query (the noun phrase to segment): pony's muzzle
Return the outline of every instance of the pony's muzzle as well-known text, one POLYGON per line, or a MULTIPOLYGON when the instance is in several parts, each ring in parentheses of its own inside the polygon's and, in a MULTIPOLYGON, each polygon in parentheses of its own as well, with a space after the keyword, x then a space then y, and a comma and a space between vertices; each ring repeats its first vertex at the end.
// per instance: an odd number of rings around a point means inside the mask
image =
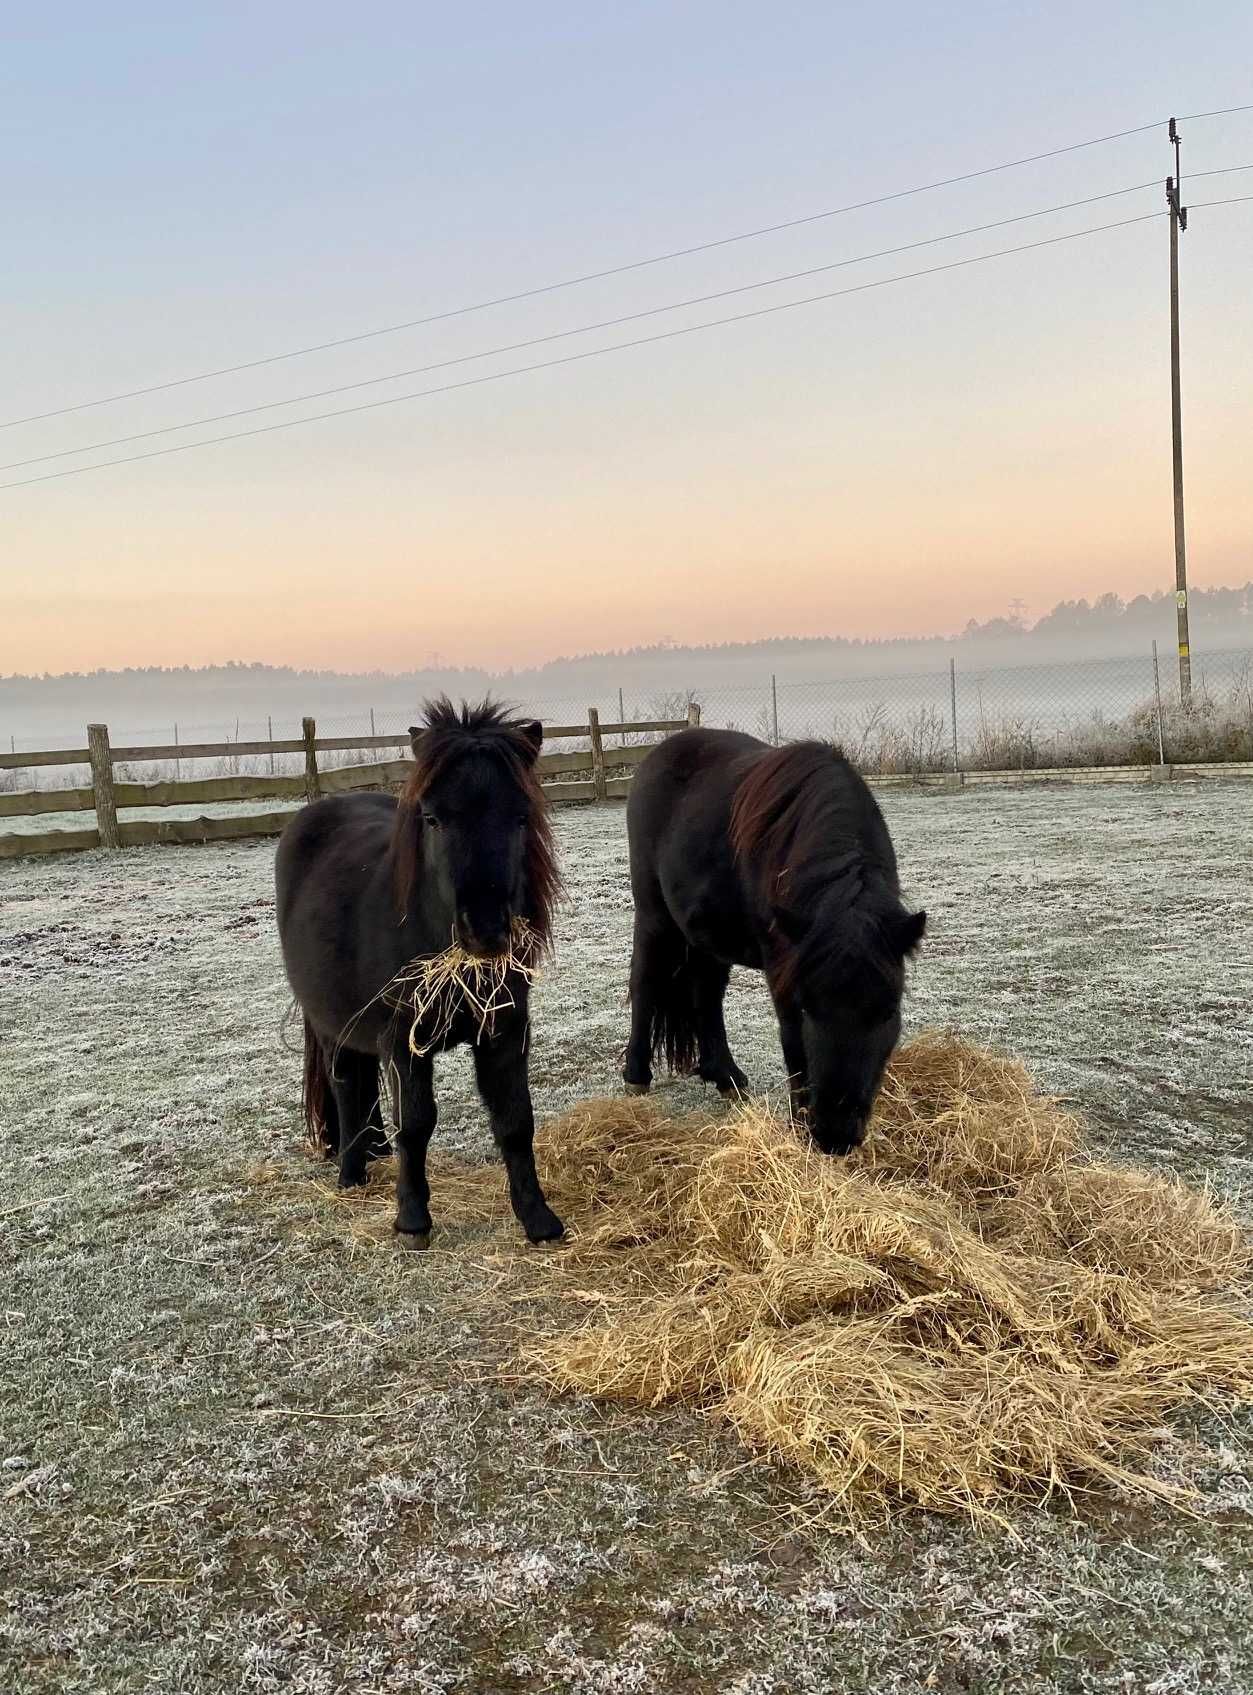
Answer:
POLYGON ((813 1141, 822 1152, 835 1157, 846 1155, 859 1146, 864 1140, 868 1124, 869 1114, 853 1113, 841 1113, 834 1115, 815 1114, 812 1109, 805 1115, 805 1125, 813 1141))
POLYGON ((511 927, 507 913, 497 918, 474 918, 466 913, 459 913, 456 922, 456 939, 466 953, 479 958, 497 957, 508 953, 511 945, 511 927))

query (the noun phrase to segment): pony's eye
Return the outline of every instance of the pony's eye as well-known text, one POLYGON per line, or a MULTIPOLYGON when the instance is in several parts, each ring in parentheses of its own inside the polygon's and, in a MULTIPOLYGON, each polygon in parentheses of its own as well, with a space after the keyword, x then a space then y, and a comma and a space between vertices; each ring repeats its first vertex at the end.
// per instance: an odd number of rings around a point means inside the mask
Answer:
POLYGON ((423 820, 424 824, 431 828, 436 829, 440 827, 440 819, 433 814, 429 813, 423 813, 423 820))

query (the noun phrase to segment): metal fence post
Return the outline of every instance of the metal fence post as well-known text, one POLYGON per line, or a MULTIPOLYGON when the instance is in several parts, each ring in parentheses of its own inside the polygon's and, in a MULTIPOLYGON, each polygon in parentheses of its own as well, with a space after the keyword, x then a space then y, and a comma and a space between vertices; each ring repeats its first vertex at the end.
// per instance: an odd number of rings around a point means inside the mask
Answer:
POLYGON ((607 784, 602 737, 598 709, 592 706, 587 709, 591 743, 592 773, 594 799, 599 802, 607 800, 607 784))
POLYGON ((953 769, 954 775, 960 777, 961 772, 959 750, 957 715, 957 697, 955 657, 950 657, 950 701, 953 769))
POLYGON ((772 719, 773 745, 779 747, 779 729, 777 683, 777 677, 772 672, 771 679, 772 719))
POLYGON ((102 724, 90 724, 87 729, 94 801, 101 847, 108 849, 119 849, 121 844, 113 779, 112 758, 108 727, 102 724))
POLYGON ((305 762, 305 783, 307 800, 311 802, 317 799, 319 794, 319 783, 316 748, 316 727, 315 718, 305 716, 302 720, 302 733, 304 742, 305 762))
POLYGON ((626 746, 627 734, 625 727, 625 715, 623 690, 619 688, 618 692, 620 735, 620 741, 621 745, 626 746))
POLYGON ((687 715, 688 727, 699 727, 701 723, 701 707, 698 701, 691 701, 688 705, 687 715))
MULTIPOLYGON (((269 754, 269 774, 273 777, 275 770, 275 757, 272 745, 269 754)), ((267 738, 272 744, 273 740, 272 715, 267 714, 267 738)))
MULTIPOLYGON (((181 780, 181 762, 176 754, 175 761, 175 781, 181 780)), ((173 740, 176 748, 179 744, 179 731, 177 721, 173 726, 173 740)))
POLYGON ((1157 642, 1155 638, 1152 643, 1152 652, 1157 726, 1159 749, 1159 765, 1164 768, 1166 764, 1164 749, 1164 724, 1157 642))

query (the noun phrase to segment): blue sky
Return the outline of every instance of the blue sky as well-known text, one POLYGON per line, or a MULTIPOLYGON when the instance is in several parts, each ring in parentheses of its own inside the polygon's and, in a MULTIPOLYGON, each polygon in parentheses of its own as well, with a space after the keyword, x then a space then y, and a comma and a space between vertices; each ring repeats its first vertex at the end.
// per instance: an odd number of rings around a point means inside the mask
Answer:
MULTIPOLYGON (((950 628, 1022 596, 1036 612, 1063 595, 1155 587, 1171 574, 1164 224, 1160 221, 636 351, 262 438, 4 492, 0 520, 15 598, 0 670, 231 657, 402 664, 413 648, 492 662, 673 635, 696 639, 771 632, 950 628)), ((1253 101, 1253 11, 1233 2, 1178 11, 1154 5, 857 9, 791 5, 328 7, 71 7, 10 22, 0 84, 7 418, 431 312, 1163 118, 1253 101)), ((433 361, 1165 176, 1165 135, 1151 134, 528 303, 1 434, 5 462, 433 361)), ((1194 581, 1250 575, 1253 204, 1196 213, 1184 247, 1187 462, 1194 581)), ((1159 208, 1159 189, 762 296, 778 300, 1159 208)), ((1253 112, 1185 127, 1185 170, 1253 162, 1253 112)), ((1253 191, 1253 172, 1191 187, 1193 200, 1253 191)), ((731 307, 688 310, 653 327, 718 315, 731 307)))

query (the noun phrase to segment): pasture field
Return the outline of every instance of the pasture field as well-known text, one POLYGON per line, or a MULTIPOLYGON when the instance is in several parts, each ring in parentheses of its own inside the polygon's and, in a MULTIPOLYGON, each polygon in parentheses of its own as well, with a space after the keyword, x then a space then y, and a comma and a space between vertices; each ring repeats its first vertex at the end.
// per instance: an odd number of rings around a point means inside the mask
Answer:
MULTIPOLYGON (((360 1227, 370 1201, 344 1201, 300 1148, 297 1058, 279 1040, 287 1003, 272 915, 272 842, 12 862, 0 870, 0 1425, 0 1686, 16 1695, 289 1691, 294 1695, 433 1695, 436 1691, 820 1695, 836 1692, 1253 1691, 1253 1417, 1204 1416, 1164 1439, 1161 1469, 1200 1491, 1190 1516, 1090 1500, 1080 1513, 1025 1507, 1002 1533, 912 1513, 864 1542, 815 1527, 804 1483, 751 1462, 724 1428, 684 1413, 641 1414, 550 1397, 509 1371, 517 1325, 531 1315, 509 1277, 514 1234, 440 1227, 440 1163, 433 1160, 434 1247, 409 1255, 360 1227)), ((945 1025, 1022 1055, 1042 1083, 1086 1110, 1107 1152, 1211 1182, 1249 1217, 1253 1206, 1253 809, 1245 784, 884 795, 908 897, 926 905, 931 923, 907 1007, 910 1027, 945 1025)), ((559 920, 557 961, 536 990, 532 1078, 539 1117, 617 1087, 631 916, 621 807, 559 812, 569 898, 559 920)), ((756 1089, 779 1089, 783 1074, 763 985, 737 973, 727 1005, 732 1045, 756 1089)), ((490 1157, 465 1054, 440 1065, 440 1153, 490 1157)), ((699 1104, 700 1085, 680 1083, 670 1098, 699 1104)))

